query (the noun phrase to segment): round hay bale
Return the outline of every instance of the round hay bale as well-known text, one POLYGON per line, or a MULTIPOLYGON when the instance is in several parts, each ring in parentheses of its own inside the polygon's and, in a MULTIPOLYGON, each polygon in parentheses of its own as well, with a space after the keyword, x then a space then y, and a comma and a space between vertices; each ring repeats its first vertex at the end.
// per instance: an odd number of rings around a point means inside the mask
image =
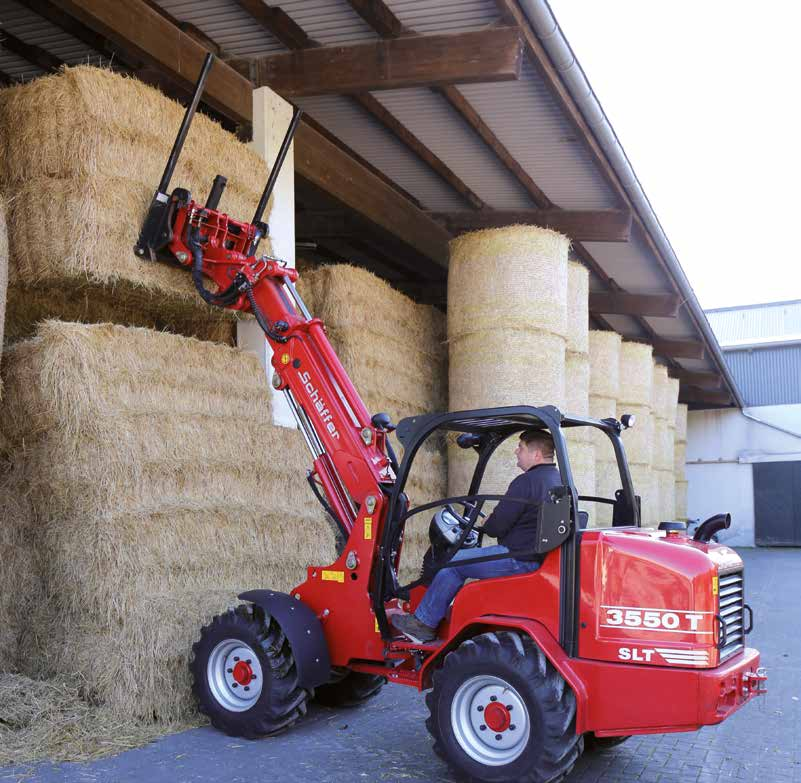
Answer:
POLYGON ((665 416, 669 426, 675 428, 677 417, 679 387, 680 383, 678 379, 668 377, 665 390, 665 416))
MULTIPOLYGON (((616 462, 608 460, 598 460, 596 454, 595 467, 595 492, 596 496, 614 500, 616 491, 621 487, 620 473, 616 462)), ((585 504, 581 505, 588 510, 590 517, 588 527, 608 527, 612 525, 612 506, 608 504, 597 503, 585 504)))
POLYGON ((647 405, 633 405, 629 404, 619 414, 633 414, 635 418, 635 425, 631 428, 622 431, 622 438, 629 463, 639 465, 651 465, 654 459, 655 447, 655 422, 647 405))
POLYGON ((687 439, 688 407, 686 404, 677 404, 676 416, 675 420, 676 424, 675 433, 675 438, 677 442, 682 442, 686 443, 687 439))
POLYGON ((655 418, 663 420, 667 418, 668 373, 666 365, 654 364, 652 372, 651 403, 652 414, 655 418))
MULTIPOLYGON (((616 418, 616 402, 615 398, 589 394, 589 417, 596 419, 616 418)), ((598 429, 592 428, 589 432, 589 436, 595 447, 595 456, 596 462, 615 461, 613 448, 608 437, 598 429)))
POLYGON ((675 503, 675 482, 674 475, 672 470, 656 470, 655 473, 657 480, 659 501, 660 521, 670 521, 674 520, 676 516, 675 503))
MULTIPOLYGON (((550 230, 532 226, 514 226, 467 233, 451 241, 448 281, 448 336, 452 339, 480 332, 507 331, 511 322, 520 330, 540 330, 567 337, 567 255, 570 241, 564 236, 550 230)), ((498 340, 497 346, 505 345, 498 340)))
POLYGON ((588 325, 589 321, 588 303, 589 272, 581 263, 570 260, 568 266, 567 305, 567 351, 585 354, 589 351, 588 325))
POLYGON ((674 446, 673 429, 669 427, 665 419, 654 418, 653 441, 653 458, 652 465, 657 470, 670 471, 674 471, 674 446))
MULTIPOLYGON (((589 359, 586 354, 567 351, 565 362, 565 412, 572 415, 585 417, 589 416, 589 378, 590 374, 589 359)), ((571 437, 577 442, 592 443, 592 428, 581 427, 568 431, 571 437)))
POLYGON ((622 339, 618 333, 612 331, 596 330, 590 330, 588 337, 591 373, 590 371, 590 394, 604 397, 617 398, 619 392, 620 370, 620 355, 622 339))
POLYGON ((687 495, 688 491, 688 481, 675 481, 675 515, 678 520, 688 520, 688 515, 687 495))
MULTIPOLYGON (((593 444, 587 442, 577 441, 568 433, 567 443, 568 449, 568 456, 574 481, 579 495, 590 496, 595 495, 596 482, 595 475, 595 454, 593 444)), ((583 504, 579 504, 583 509, 583 504)))
POLYGON ((468 334, 450 340, 449 393, 451 411, 511 405, 554 405, 563 409, 565 396, 565 338, 548 332, 507 329, 497 329, 489 333, 468 334))
POLYGON ((635 465, 629 467, 635 493, 641 497, 641 523, 642 527, 654 528, 658 526, 659 507, 658 490, 654 473, 649 465, 635 465))
POLYGON ((652 346, 645 344, 623 341, 621 345, 620 354, 619 370, 620 384, 617 399, 619 403, 641 405, 651 405, 651 396, 653 372, 652 365, 652 346))
POLYGON ((677 481, 684 481, 686 474, 686 442, 676 441, 674 443, 674 473, 677 481))
MULTIPOLYGON (((520 473, 514 452, 518 442, 517 438, 511 438, 498 447, 486 467, 479 490, 479 494, 505 494, 512 480, 520 473)), ((475 452, 471 449, 465 450, 460 448, 454 443, 449 443, 448 452, 448 496, 467 495, 477 460, 475 452)), ((488 513, 496 504, 489 501, 483 511, 488 513)))

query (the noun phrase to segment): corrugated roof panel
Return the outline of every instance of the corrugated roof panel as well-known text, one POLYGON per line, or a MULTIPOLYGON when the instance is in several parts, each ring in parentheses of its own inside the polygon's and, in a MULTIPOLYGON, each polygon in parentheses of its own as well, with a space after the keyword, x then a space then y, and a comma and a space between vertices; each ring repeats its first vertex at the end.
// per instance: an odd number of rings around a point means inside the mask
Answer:
POLYGON ((429 0, 393 0, 387 3, 393 12, 405 26, 421 34, 445 34, 469 31, 483 28, 498 21, 499 15, 496 0, 438 0, 434 3, 429 0))
POLYGON ((345 0, 282 0, 280 6, 310 37, 327 46, 356 44, 368 42, 377 38, 377 34, 370 28, 345 0))
POLYGON ((706 311, 706 315, 721 345, 733 344, 755 340, 778 340, 801 335, 801 300, 792 301, 718 309, 706 311))
POLYGON ((482 199, 491 207, 510 209, 533 207, 530 196, 443 97, 425 88, 375 92, 374 96, 399 120, 411 130, 436 155, 482 199))
POLYGON ((229 54, 238 57, 248 57, 286 51, 285 47, 263 28, 233 0, 159 0, 159 5, 179 21, 190 22, 211 38, 229 54))
POLYGON ((655 264, 649 262, 649 252, 638 232, 632 231, 630 242, 624 243, 587 242, 582 244, 608 275, 624 290, 633 293, 648 293, 665 291, 668 284, 665 276, 655 264))
POLYGON ((600 174, 591 155, 532 66, 525 64, 519 81, 488 84, 464 85, 458 87, 506 147, 538 185, 557 206, 568 209, 594 209, 615 207, 618 203, 600 174))
POLYGON ((347 98, 338 96, 321 96, 299 99, 298 104, 328 130, 416 198, 428 209, 441 211, 464 209, 464 201, 426 165, 394 136, 357 105, 347 98))
MULTIPOLYGON (((89 62, 93 64, 105 63, 109 60, 88 47, 82 42, 14 0, 0 0, 0 37, 5 29, 26 43, 38 46, 70 65, 89 62)), ((42 74, 43 70, 3 48, 0 39, 0 69, 10 75, 27 79, 42 74)))
POLYGON ((726 352, 725 359, 748 406, 795 404, 801 403, 801 346, 795 345, 778 347, 726 352))

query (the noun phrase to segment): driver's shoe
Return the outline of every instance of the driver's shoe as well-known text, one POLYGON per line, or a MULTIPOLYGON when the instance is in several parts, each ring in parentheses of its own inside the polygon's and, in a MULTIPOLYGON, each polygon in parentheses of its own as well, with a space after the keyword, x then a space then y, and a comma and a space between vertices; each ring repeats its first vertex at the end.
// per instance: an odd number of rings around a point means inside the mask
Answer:
POLYGON ((412 614, 395 614, 391 616, 391 624, 404 635, 413 641, 419 643, 424 643, 432 641, 436 639, 436 628, 433 628, 421 622, 412 614))

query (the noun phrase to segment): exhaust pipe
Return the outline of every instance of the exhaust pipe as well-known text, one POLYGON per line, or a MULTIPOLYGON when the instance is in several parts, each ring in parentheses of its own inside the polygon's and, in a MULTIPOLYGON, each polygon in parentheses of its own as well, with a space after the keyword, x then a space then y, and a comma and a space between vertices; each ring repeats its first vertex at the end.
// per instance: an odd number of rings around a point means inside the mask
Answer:
POLYGON ((728 512, 724 514, 720 513, 709 518, 700 525, 694 533, 693 540, 697 542, 707 543, 711 540, 712 536, 722 530, 729 528, 731 523, 731 516, 728 512))

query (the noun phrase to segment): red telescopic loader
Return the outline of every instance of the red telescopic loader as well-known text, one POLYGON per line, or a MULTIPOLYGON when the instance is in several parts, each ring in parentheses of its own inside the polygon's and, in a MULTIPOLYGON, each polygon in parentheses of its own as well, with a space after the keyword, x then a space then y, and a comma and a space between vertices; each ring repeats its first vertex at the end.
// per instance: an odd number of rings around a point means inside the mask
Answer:
POLYGON ((308 482, 345 543, 334 563, 309 566, 305 580, 288 594, 264 588, 240 594, 241 605, 218 616, 201 631, 191 665, 198 705, 218 730, 248 738, 278 733, 303 717, 312 698, 332 707, 363 702, 388 682, 426 690, 435 752, 470 780, 545 783, 564 779, 583 750, 614 745, 635 734, 688 731, 722 721, 765 690, 759 652, 745 645, 754 618, 745 598, 744 566, 736 551, 711 541, 714 532, 729 525, 728 514, 710 519, 690 539, 682 522, 664 522, 657 531, 640 528, 640 502, 633 487, 620 434, 634 418, 596 420, 564 414, 554 407, 519 406, 413 416, 393 425, 386 414, 368 412, 327 338, 324 324, 309 313, 295 287, 298 274, 279 260, 256 252, 268 230, 261 218, 301 114, 297 109, 253 220, 237 221, 217 209, 226 180, 218 174, 204 205, 180 187, 168 193, 170 178, 214 60, 208 55, 134 251, 144 260, 169 262, 187 268, 205 302, 254 315, 273 351, 273 386, 286 397, 312 455, 308 482), (400 637, 390 624, 392 613, 415 610, 433 574, 464 546, 481 546, 482 535, 474 529, 485 503, 500 496, 478 493, 486 465, 499 445, 532 427, 552 435, 562 483, 540 507, 531 553, 545 556, 541 568, 531 573, 470 582, 458 592, 434 642, 421 644, 400 637), (404 489, 417 452, 427 439, 455 432, 459 445, 475 454, 476 467, 466 494, 411 508, 404 489), (620 473, 620 488, 611 499, 578 497, 571 471, 565 430, 589 426, 606 434, 620 473), (431 515, 431 547, 420 580, 404 585, 398 581, 405 523, 420 513, 431 515), (614 523, 607 529, 589 529, 581 500, 610 503, 614 523), (392 431, 404 448, 399 462, 389 439, 392 431))

